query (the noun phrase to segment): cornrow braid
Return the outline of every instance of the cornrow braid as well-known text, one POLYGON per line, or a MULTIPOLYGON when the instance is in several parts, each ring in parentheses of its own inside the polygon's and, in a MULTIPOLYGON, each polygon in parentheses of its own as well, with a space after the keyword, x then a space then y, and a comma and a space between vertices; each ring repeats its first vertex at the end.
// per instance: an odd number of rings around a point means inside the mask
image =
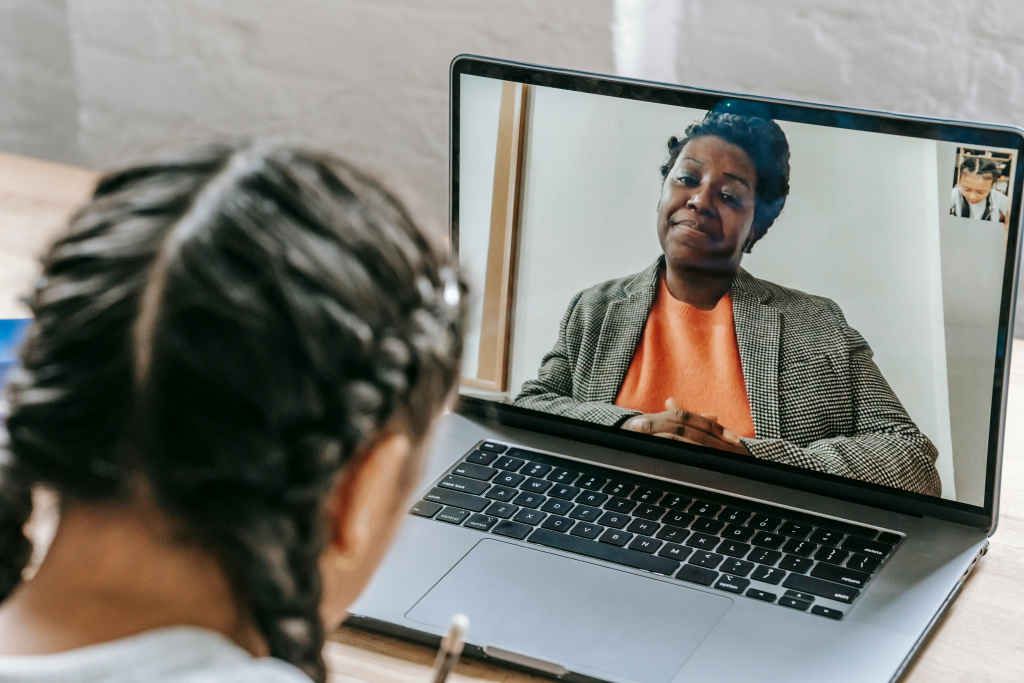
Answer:
POLYGON ((371 178, 337 159, 290 149, 234 146, 203 149, 181 159, 111 175, 46 262, 44 280, 35 297, 36 328, 24 353, 25 376, 12 394, 11 453, 32 475, 69 496, 122 497, 139 478, 163 510, 184 522, 192 538, 219 557, 233 585, 238 603, 261 629, 273 656, 295 664, 317 681, 325 681, 319 559, 326 549, 326 502, 345 465, 388 424, 398 423, 415 438, 423 435, 456 381, 465 313, 465 285, 445 249, 431 240, 402 206, 371 178), (102 368, 111 404, 125 408, 87 442, 67 445, 53 434, 49 398, 62 399, 71 414, 88 387, 77 378, 77 364, 87 358, 102 368), (68 356, 62 349, 62 321, 78 316, 91 329, 79 330, 81 349, 68 356), (51 375, 60 379, 37 396, 35 413, 24 413, 24 402, 51 375), (106 271, 123 251, 137 255, 116 277, 106 271), (94 215, 102 206, 121 215, 103 220, 94 215), (77 474, 96 471, 81 487, 72 480, 77 474), (59 272, 69 281, 53 290, 59 272), (96 303, 113 286, 118 293, 96 303), (187 192, 187 202, 170 199, 187 192))

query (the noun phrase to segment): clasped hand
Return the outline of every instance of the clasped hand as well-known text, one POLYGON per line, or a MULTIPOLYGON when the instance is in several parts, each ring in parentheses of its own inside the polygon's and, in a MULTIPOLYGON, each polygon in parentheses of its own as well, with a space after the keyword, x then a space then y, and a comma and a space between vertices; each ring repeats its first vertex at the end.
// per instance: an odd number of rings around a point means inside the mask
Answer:
POLYGON ((736 434, 719 423, 715 414, 701 414, 681 409, 674 399, 670 398, 665 402, 666 410, 658 413, 647 413, 631 417, 623 423, 622 427, 629 430, 741 454, 751 455, 736 434))

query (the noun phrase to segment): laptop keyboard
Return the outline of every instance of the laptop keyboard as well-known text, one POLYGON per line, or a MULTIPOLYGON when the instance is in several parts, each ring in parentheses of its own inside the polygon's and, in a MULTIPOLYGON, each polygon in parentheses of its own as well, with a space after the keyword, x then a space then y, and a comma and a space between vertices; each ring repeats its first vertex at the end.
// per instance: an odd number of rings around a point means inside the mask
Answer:
POLYGON ((480 443, 412 507, 411 514, 629 567, 839 620, 894 550, 902 538, 899 534, 711 492, 641 477, 489 441, 480 443))

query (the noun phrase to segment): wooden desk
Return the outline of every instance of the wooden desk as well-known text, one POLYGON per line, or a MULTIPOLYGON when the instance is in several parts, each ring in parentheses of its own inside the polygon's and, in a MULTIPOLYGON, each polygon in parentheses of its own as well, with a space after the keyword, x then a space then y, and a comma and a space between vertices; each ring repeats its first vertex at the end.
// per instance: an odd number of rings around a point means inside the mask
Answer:
MULTIPOLYGON (((905 679, 914 683, 935 683, 961 681, 1024 681, 1024 340, 1015 340, 1004 461, 1000 524, 988 554, 979 563, 950 612, 905 679)), ((97 174, 82 169, 0 154, 0 317, 26 316, 27 311, 15 298, 25 293, 37 268, 37 255, 60 229, 76 207, 88 197, 97 174)), ((432 649, 342 626, 331 638, 325 652, 333 683, 364 681, 377 683, 386 681, 418 683, 426 682, 435 653, 432 649)), ((463 660, 452 680, 520 683, 545 680, 487 664, 463 660)))

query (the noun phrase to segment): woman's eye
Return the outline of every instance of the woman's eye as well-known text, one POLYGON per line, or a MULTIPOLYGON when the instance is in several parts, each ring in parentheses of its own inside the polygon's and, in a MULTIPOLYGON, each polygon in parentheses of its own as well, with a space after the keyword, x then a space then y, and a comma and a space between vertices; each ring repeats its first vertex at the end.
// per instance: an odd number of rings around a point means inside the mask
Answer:
POLYGON ((737 197, 733 195, 726 193, 722 193, 721 196, 724 201, 728 204, 732 206, 737 206, 741 204, 741 200, 737 197))
POLYGON ((698 185, 699 181, 695 177, 688 175, 682 175, 677 178, 678 182, 688 187, 693 187, 698 185))

